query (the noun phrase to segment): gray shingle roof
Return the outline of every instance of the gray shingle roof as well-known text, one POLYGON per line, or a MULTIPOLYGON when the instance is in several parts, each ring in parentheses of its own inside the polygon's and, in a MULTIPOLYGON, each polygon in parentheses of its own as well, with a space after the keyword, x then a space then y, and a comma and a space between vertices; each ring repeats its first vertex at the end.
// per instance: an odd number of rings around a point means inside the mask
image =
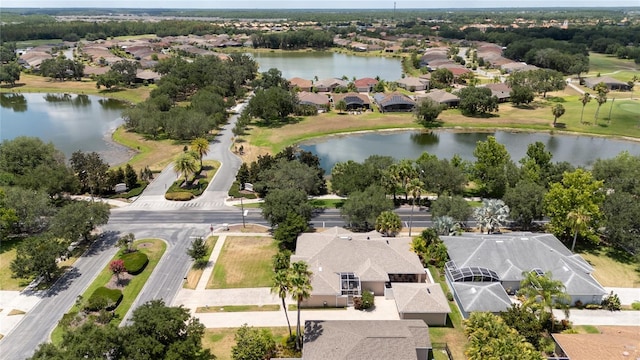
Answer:
POLYGON ((459 102, 460 98, 457 96, 446 91, 442 90, 434 90, 430 92, 425 94, 420 98, 429 98, 436 102, 441 104, 455 102, 459 102))
POLYGON ((498 312, 505 311, 511 306, 511 302, 509 298, 501 284, 497 282, 489 283, 459 282, 451 283, 464 311, 468 313, 476 311, 498 312))
POLYGON ((329 359, 334 360, 348 359, 353 360, 393 359, 398 360, 412 360, 417 359, 416 349, 426 349, 431 348, 428 327, 422 320, 360 320, 358 321, 306 321, 303 354, 305 360, 329 359))
POLYGON ((571 252, 556 238, 550 234, 514 233, 498 235, 463 234, 462 236, 447 236, 441 237, 447 247, 450 258, 455 262, 458 268, 474 266, 484 267, 496 272, 501 281, 519 281, 523 279, 522 272, 538 268, 545 272, 550 271, 553 278, 564 282, 568 295, 602 295, 607 293, 604 289, 591 275, 593 268, 580 256, 571 252))
POLYGON ((397 308, 399 313, 450 313, 451 311, 447 300, 440 285, 441 284, 409 283, 392 283, 393 292, 397 308))
POLYGON ((387 95, 379 93, 374 95, 374 98, 378 104, 384 107, 395 105, 415 105, 415 101, 405 95, 398 93, 392 93, 387 95))
POLYGON ((411 239, 407 237, 383 238, 378 232, 360 233, 353 233, 347 230, 336 227, 320 233, 304 233, 297 239, 296 254, 291 257, 292 262, 303 260, 309 264, 309 268, 313 273, 312 282, 313 290, 312 295, 335 295, 341 293, 339 272, 353 272, 360 277, 360 281, 389 282, 388 274, 424 274, 424 268, 417 255, 410 250, 411 239))

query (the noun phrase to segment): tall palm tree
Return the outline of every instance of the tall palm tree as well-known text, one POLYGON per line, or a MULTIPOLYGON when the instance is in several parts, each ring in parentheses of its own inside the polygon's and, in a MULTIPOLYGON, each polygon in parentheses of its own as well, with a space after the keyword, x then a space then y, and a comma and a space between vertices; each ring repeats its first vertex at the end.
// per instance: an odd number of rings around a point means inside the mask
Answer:
POLYGON ((196 152, 199 156, 200 164, 201 169, 203 165, 203 156, 208 154, 208 153, 210 149, 210 145, 208 141, 204 138, 195 138, 191 143, 191 149, 196 152))
POLYGON ((193 173, 197 170, 196 160, 192 154, 188 152, 183 152, 174 162, 174 168, 175 172, 179 174, 184 174, 185 182, 188 181, 188 174, 193 173))
POLYGON ((578 234, 583 231, 587 229, 591 220, 591 216, 582 206, 577 209, 572 211, 567 214, 567 218, 570 222, 574 231, 574 235, 571 249, 572 253, 574 250, 578 234))
POLYGON ((290 287, 289 292, 297 304, 297 323, 296 346, 297 350, 301 351, 303 342, 303 336, 301 332, 300 306, 302 301, 309 298, 312 290, 311 281, 312 272, 308 268, 308 264, 303 261, 297 261, 299 262, 292 263, 289 272, 289 283, 290 287))
POLYGON ((543 324, 547 319, 551 319, 551 331, 553 331, 554 323, 553 306, 557 304, 565 308, 565 314, 568 316, 567 310, 569 305, 570 297, 566 292, 565 284, 558 280, 553 280, 550 271, 540 275, 537 271, 526 271, 522 273, 523 277, 518 294, 525 297, 525 301, 523 302, 523 306, 533 309, 538 315, 540 323, 543 324))
POLYGON ((282 307, 284 311, 289 331, 290 337, 292 336, 292 331, 290 322, 285 301, 290 289, 289 277, 288 270, 281 270, 274 273, 272 286, 271 289, 271 293, 276 294, 279 296, 282 302, 282 307))
POLYGON ((556 125, 557 119, 562 116, 565 112, 565 109, 562 104, 557 104, 552 107, 552 113, 554 116, 553 126, 555 127, 556 125))
POLYGON ((608 87, 603 83, 602 82, 597 84, 594 88, 595 89, 597 93, 596 100, 598 104, 597 110, 596 110, 594 118, 594 124, 597 124, 597 119, 599 112, 600 108, 607 100, 607 94, 609 91, 608 87))
POLYGON ((417 171, 413 165, 413 161, 409 159, 403 159, 398 163, 397 170, 397 176, 400 181, 402 188, 405 193, 405 200, 407 200, 409 193, 407 187, 409 183, 413 178, 417 177, 417 171))
POLYGON ((583 122, 583 117, 585 106, 591 101, 591 97, 590 93, 586 92, 580 97, 580 100, 582 104, 581 119, 580 123, 582 124, 583 122))
POLYGON ((475 209, 473 216, 478 223, 481 233, 485 227, 489 233, 494 232, 494 229, 506 224, 510 212, 509 208, 502 200, 494 199, 484 199, 481 207, 475 209))
POLYGON ((412 218, 416 200, 420 196, 424 189, 424 184, 421 180, 417 178, 412 178, 407 185, 407 193, 410 193, 412 197, 412 205, 410 218, 409 225, 409 236, 411 236, 412 228, 412 218))
POLYGON ((383 211, 376 219, 375 228, 378 232, 382 233, 387 237, 391 236, 395 236, 402 228, 401 219, 397 214, 392 211, 383 211))

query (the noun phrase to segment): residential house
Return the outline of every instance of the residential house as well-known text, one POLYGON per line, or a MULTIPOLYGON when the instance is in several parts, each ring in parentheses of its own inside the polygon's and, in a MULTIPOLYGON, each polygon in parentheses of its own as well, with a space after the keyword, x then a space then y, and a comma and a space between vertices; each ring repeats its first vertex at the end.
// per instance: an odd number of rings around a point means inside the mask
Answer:
POLYGON ((135 82, 138 83, 154 83, 160 79, 161 75, 158 73, 154 71, 150 70, 146 69, 148 70, 139 70, 136 75, 135 82))
POLYGON ((347 88, 348 82, 344 80, 336 78, 327 78, 329 79, 324 79, 317 81, 314 85, 315 89, 320 92, 333 92, 336 88, 341 87, 347 88))
POLYGON ((419 283, 392 283, 392 289, 393 295, 399 315, 401 319, 416 319, 423 320, 428 326, 446 326, 448 316, 451 311, 448 302, 440 285, 436 283, 427 284, 419 283))
POLYGON ((593 77, 585 78, 584 81, 585 86, 591 89, 594 89, 596 85, 602 82, 606 85, 609 90, 614 90, 627 91, 632 90, 627 83, 618 80, 607 76, 602 76, 600 77, 593 77))
POLYGON ((412 111, 415 106, 415 101, 403 94, 396 92, 389 94, 378 93, 374 95, 374 99, 378 106, 380 112, 408 112, 412 111))
POLYGON ((491 89, 492 96, 496 96, 500 103, 506 102, 510 100, 511 87, 505 83, 494 83, 490 84, 482 85, 479 87, 485 87, 491 89))
POLYGON ((594 334, 551 334, 557 346, 555 352, 562 360, 599 360, 603 359, 614 360, 640 359, 640 327, 635 327, 631 327, 599 328, 600 333, 594 334))
POLYGON ((374 87, 378 84, 378 80, 377 80, 373 78, 365 77, 366 78, 361 78, 354 81, 354 85, 355 85, 358 92, 372 92, 374 87))
POLYGON ((371 107, 371 102, 369 96, 365 94, 351 92, 349 93, 339 94, 337 93, 332 95, 333 101, 334 106, 341 101, 345 101, 346 105, 346 110, 350 111, 357 110, 369 110, 371 107))
POLYGON ((304 342, 302 356, 303 360, 368 360, 379 359, 410 360, 428 360, 432 352, 432 347, 428 327, 422 320, 375 320, 343 321, 339 320, 321 321, 305 321, 304 342))
POLYGON ((329 108, 330 104, 329 97, 325 95, 306 91, 302 91, 297 93, 298 99, 300 104, 305 105, 311 105, 315 106, 318 110, 325 111, 329 108))
POLYGON ((524 63, 520 62, 515 62, 511 61, 513 62, 508 62, 500 65, 500 68, 506 72, 507 73, 512 73, 518 71, 526 71, 539 69, 537 66, 524 63))
POLYGON ((290 88, 297 88, 301 91, 305 91, 308 92, 312 90, 313 85, 311 80, 303 79, 298 77, 294 77, 290 79, 289 78, 290 88))
POLYGON ((446 265, 445 272, 447 281, 454 292, 454 297, 465 317, 472 311, 493 311, 508 307, 507 294, 514 294, 519 288, 525 272, 535 272, 539 274, 550 272, 553 279, 562 281, 571 300, 571 305, 578 301, 584 304, 600 303, 607 292, 592 276, 593 267, 580 256, 571 252, 554 236, 550 234, 518 233, 488 235, 466 233, 461 236, 446 236, 440 237, 446 245, 450 260, 446 265), (496 300, 487 301, 486 297, 492 297, 496 300), (485 307, 491 305, 490 309, 485 307))
POLYGON ((395 81, 399 87, 412 92, 417 91, 423 91, 429 88, 429 80, 421 78, 415 77, 406 77, 395 81))
POLYGON ((439 90, 433 90, 425 94, 418 97, 417 99, 428 98, 440 104, 446 105, 449 107, 457 107, 461 99, 457 96, 444 90, 437 89, 439 90))

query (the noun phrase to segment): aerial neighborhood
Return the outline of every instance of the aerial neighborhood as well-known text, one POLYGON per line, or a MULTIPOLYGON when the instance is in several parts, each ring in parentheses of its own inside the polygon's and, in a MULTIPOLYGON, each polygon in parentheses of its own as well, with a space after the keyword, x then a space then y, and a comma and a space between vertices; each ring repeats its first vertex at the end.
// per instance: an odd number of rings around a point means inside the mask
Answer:
POLYGON ((286 9, 240 0, 237 9, 177 9, 158 2, 158 9, 97 8, 83 0, 74 8, 40 8, 7 1, 0 16, 0 359, 248 359, 391 359, 398 360, 467 359, 580 360, 640 358, 640 96, 640 8, 635 4, 618 7, 575 7, 467 9, 404 8, 394 1, 393 8, 286 9))

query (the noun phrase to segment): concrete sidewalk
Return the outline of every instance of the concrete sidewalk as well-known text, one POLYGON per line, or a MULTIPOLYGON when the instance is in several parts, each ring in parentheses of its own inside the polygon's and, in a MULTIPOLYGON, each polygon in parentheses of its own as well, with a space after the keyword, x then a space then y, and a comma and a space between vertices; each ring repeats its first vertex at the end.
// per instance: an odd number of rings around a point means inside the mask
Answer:
POLYGON ((14 310, 15 310, 25 313, 29 312, 33 307, 39 303, 43 295, 37 292, 33 292, 26 291, 22 292, 16 291, 0 291, 0 334, 5 335, 12 331, 15 326, 22 320, 25 314, 21 314, 9 315, 14 310))
MULTIPOLYGON (((205 290, 209 279, 212 274, 213 269, 216 263, 226 239, 227 235, 219 235, 215 245, 213 249, 207 264, 203 271, 203 273, 196 287, 196 291, 200 291, 205 290)), ((212 232, 209 236, 213 236, 212 232)))

